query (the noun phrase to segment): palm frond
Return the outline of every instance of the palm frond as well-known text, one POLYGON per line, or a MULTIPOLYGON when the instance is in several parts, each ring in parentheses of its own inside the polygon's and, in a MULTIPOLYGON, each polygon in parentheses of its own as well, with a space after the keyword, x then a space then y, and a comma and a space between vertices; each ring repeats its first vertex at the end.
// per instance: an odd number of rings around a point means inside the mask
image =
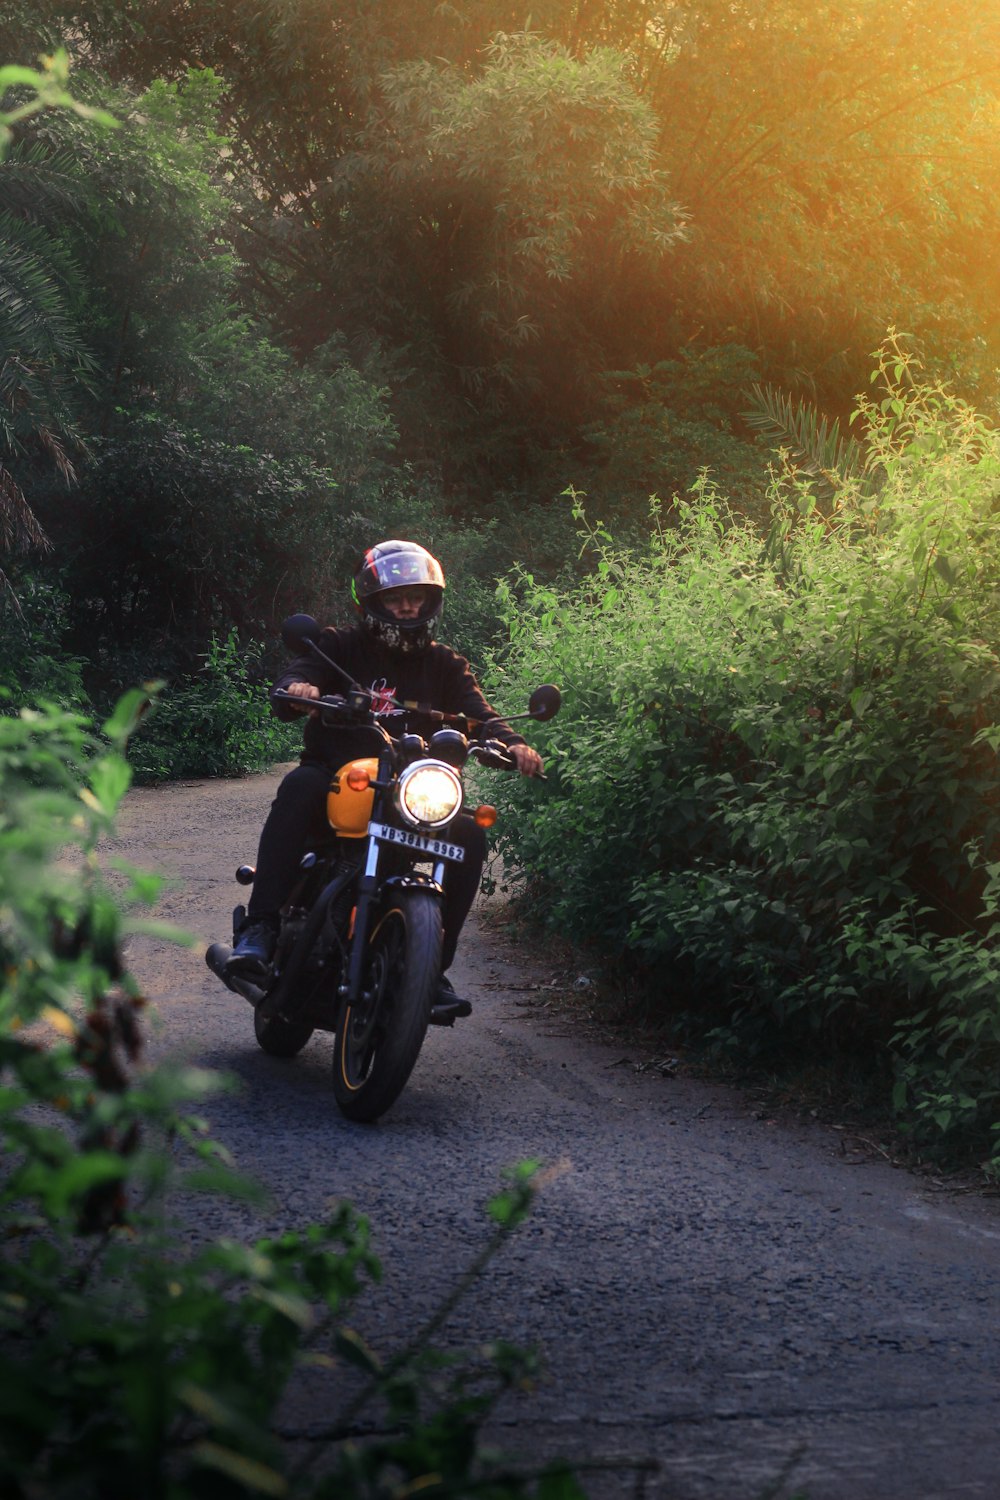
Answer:
POLYGON ((48 230, 0 210, 0 351, 16 351, 26 359, 42 358, 76 362, 84 356, 84 350, 69 312, 67 286, 73 275, 72 264, 60 252, 48 230))
POLYGON ((873 481, 865 471, 865 451, 863 445, 851 436, 842 434, 837 421, 823 415, 811 404, 793 399, 770 385, 753 384, 748 393, 751 404, 742 415, 749 426, 771 442, 774 447, 786 451, 797 468, 816 481, 817 487, 825 498, 832 499, 850 481, 859 481, 866 489, 873 481))
POLYGON ((51 543, 9 470, 0 465, 0 552, 8 553, 36 548, 50 551, 51 543))
POLYGON ((67 149, 53 147, 40 141, 18 140, 10 146, 0 169, 0 190, 4 210, 34 222, 46 222, 76 211, 82 206, 92 191, 90 185, 82 175, 79 158, 67 149))
MULTIPOLYGON (((70 310, 76 269, 46 226, 26 220, 6 209, 0 211, 0 455, 39 445, 69 483, 74 473, 67 446, 77 441, 75 410, 78 397, 89 389, 94 364, 78 333, 70 310)), ((5 179, 0 167, 0 185, 5 179)))

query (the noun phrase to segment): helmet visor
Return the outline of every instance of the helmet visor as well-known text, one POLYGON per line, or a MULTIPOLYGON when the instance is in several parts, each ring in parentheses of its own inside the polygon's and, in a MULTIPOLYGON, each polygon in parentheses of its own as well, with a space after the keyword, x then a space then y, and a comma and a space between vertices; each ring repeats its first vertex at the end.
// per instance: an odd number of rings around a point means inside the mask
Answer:
POLYGON ((435 558, 422 549, 383 552, 378 548, 373 548, 366 554, 357 579, 359 596, 364 599, 386 590, 415 585, 424 585, 439 590, 444 588, 444 573, 435 558))

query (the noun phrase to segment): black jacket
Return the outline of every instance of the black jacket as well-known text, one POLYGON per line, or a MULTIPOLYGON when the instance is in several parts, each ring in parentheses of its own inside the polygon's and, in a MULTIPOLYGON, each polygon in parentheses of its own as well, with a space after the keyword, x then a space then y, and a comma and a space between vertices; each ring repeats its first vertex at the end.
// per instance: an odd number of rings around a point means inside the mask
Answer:
MULTIPOLYGON (((459 714, 480 720, 492 717, 494 712, 482 693, 467 660, 448 647, 435 641, 424 653, 405 654, 391 651, 359 627, 340 629, 326 627, 318 639, 319 648, 361 686, 376 693, 382 691, 408 706, 459 714)), ((366 751, 366 745, 349 730, 324 727, 317 716, 305 719, 303 760, 334 766, 366 751)), ((278 718, 289 721, 300 716, 289 704, 273 699, 273 692, 297 681, 312 683, 323 695, 343 692, 347 684, 318 658, 308 654, 295 659, 272 687, 272 708, 278 718)), ((524 739, 501 720, 490 725, 489 736, 508 744, 524 743, 524 739)))

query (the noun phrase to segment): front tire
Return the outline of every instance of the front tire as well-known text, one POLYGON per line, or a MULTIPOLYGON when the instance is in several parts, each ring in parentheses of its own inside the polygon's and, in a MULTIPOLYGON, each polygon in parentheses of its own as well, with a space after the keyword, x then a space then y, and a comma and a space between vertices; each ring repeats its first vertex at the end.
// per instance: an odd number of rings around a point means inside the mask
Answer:
POLYGON ((334 1094, 341 1112, 352 1121, 374 1122, 395 1102, 409 1078, 422 1046, 439 980, 442 944, 442 923, 438 898, 425 891, 398 893, 379 918, 369 939, 364 982, 365 1001, 356 1007, 346 1005, 338 1021, 334 1051, 334 1094))

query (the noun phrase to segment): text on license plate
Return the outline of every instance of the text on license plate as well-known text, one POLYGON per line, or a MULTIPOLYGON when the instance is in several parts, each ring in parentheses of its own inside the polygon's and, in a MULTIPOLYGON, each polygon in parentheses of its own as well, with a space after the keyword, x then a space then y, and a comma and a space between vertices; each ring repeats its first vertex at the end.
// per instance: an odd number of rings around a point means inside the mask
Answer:
POLYGON ((459 862, 464 861, 465 851, 462 846, 437 837, 421 834, 412 830, 400 829, 387 824, 373 822, 369 826, 369 834, 380 840, 404 846, 438 858, 444 858, 459 862))

